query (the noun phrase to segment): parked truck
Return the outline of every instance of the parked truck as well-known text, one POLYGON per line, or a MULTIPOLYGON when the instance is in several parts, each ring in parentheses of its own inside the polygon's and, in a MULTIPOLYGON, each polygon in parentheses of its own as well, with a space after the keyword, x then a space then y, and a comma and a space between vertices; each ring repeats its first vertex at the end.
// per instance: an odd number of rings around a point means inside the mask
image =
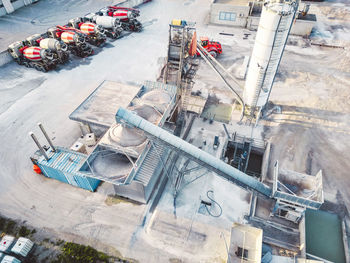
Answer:
POLYGON ((38 34, 34 34, 34 35, 27 37, 24 42, 26 46, 36 46, 46 50, 50 50, 52 53, 54 57, 58 62, 59 64, 63 64, 67 62, 69 59, 69 55, 68 46, 62 41, 56 39, 44 37, 42 35, 38 34))
POLYGON ((106 42, 106 38, 105 31, 103 27, 92 22, 88 22, 88 21, 84 22, 82 17, 78 17, 73 19, 69 20, 68 25, 69 27, 80 30, 83 34, 86 34, 86 38, 87 42, 95 46, 99 46, 106 42))
POLYGON ((123 31, 123 28, 120 21, 117 18, 109 16, 102 16, 92 13, 88 13, 83 17, 83 21, 86 22, 92 22, 104 28, 106 36, 113 39, 116 39, 120 37, 123 31))
MULTIPOLYGON (((200 43, 203 48, 206 49, 207 52, 215 58, 220 54, 222 54, 222 47, 220 42, 214 41, 210 41, 208 37, 200 37, 200 43)), ((197 56, 201 56, 200 55, 197 51, 197 56)))
POLYGON ((110 6, 109 6, 100 10, 100 11, 96 13, 101 16, 108 16, 116 18, 120 21, 122 28, 127 31, 140 32, 142 29, 142 24, 135 18, 140 15, 140 11, 138 9, 122 7, 110 6))
POLYGON ((63 41, 68 47, 68 50, 73 54, 80 57, 86 57, 93 54, 93 50, 90 45, 89 46, 86 42, 86 35, 76 29, 63 26, 57 26, 48 29, 47 34, 50 38, 52 38, 63 41))
POLYGON ((23 65, 29 68, 34 68, 40 71, 46 72, 50 70, 55 68, 58 62, 54 57, 53 52, 49 49, 44 49, 40 47, 36 46, 28 46, 23 43, 23 41, 17 41, 8 46, 8 51, 14 59, 19 65, 23 65))

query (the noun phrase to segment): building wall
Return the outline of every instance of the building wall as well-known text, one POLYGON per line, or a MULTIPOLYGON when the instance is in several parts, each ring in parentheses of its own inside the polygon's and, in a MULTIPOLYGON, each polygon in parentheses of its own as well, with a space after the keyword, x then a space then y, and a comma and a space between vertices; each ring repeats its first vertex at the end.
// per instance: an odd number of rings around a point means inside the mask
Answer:
MULTIPOLYGON (((210 23, 230 26, 245 27, 251 30, 257 30, 260 18, 260 16, 249 16, 250 9, 250 5, 244 6, 237 6, 230 4, 221 4, 213 3, 211 7, 210 16, 210 23), (220 19, 220 12, 232 13, 236 14, 234 21, 230 20, 224 20, 220 19)), ((306 36, 310 35, 313 27, 316 23, 316 21, 305 20, 297 19, 293 25, 290 34, 293 35, 306 36)), ((221 19, 223 16, 221 13, 221 19)), ((227 17, 230 18, 230 16, 227 17)))
POLYGON ((8 54, 7 50, 0 52, 0 66, 2 66, 12 61, 13 61, 13 59, 9 53, 8 54))
POLYGON ((297 19, 295 23, 293 25, 290 34, 293 35, 305 36, 309 36, 312 30, 316 23, 316 21, 312 21, 304 20, 297 19))
POLYGON ((140 183, 136 181, 132 181, 131 184, 127 185, 114 185, 115 193, 116 194, 120 196, 134 200, 141 203, 147 203, 147 202, 145 194, 145 186, 144 186, 140 183))
MULTIPOLYGON (((1 7, 0 10, 0 16, 6 15, 7 13, 5 8, 3 7, 1 7)), ((1 4, 1 0, 0 0, 0 4, 1 4)))
POLYGON ((247 4, 247 6, 237 6, 226 4, 222 4, 214 3, 211 5, 210 18, 210 22, 214 24, 229 25, 231 26, 246 27, 247 21, 247 19, 249 15, 250 8, 247 4))
POLYGON ((12 2, 12 6, 13 6, 15 10, 20 8, 24 6, 25 4, 23 0, 18 0, 14 2, 12 2))
POLYGON ((247 21, 247 28, 251 30, 257 30, 258 28, 259 23, 260 19, 260 17, 254 16, 250 16, 247 21))
POLYGON ((39 1, 37 0, 18 0, 14 1, 8 0, 0 0, 0 4, 5 6, 8 5, 9 5, 11 8, 12 6, 11 10, 7 10, 4 7, 0 8, 0 16, 5 15, 8 13, 12 13, 15 10, 20 8, 26 5, 33 4, 31 3, 39 1), (6 4, 2 3, 5 1, 6 1, 6 4), (14 9, 12 11, 12 8, 14 9))

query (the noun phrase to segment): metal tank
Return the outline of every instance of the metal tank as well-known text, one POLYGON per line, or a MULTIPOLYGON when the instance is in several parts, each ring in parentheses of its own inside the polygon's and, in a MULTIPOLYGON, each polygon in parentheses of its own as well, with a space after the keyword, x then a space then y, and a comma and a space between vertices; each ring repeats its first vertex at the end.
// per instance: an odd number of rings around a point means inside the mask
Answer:
POLYGON ((69 32, 63 32, 61 35, 61 39, 63 42, 68 44, 77 42, 79 37, 75 32, 71 32, 67 31, 69 32))
POLYGON ((107 16, 96 16, 95 19, 95 23, 104 27, 105 28, 113 28, 117 26, 119 24, 116 18, 111 17, 107 16))
POLYGON ((297 2, 292 1, 288 2, 284 1, 269 1, 264 4, 255 41, 245 84, 243 95, 244 103, 254 111, 255 107, 262 107, 267 103, 275 77, 285 46, 295 15, 297 8, 297 2))
POLYGON ((118 10, 114 12, 113 13, 113 17, 115 17, 119 19, 124 19, 133 18, 132 13, 126 10, 118 10))
POLYGON ((61 50, 62 46, 61 48, 61 44, 58 40, 51 38, 46 38, 40 41, 40 47, 44 49, 50 49, 56 51, 61 50))
POLYGON ((45 50, 40 48, 41 47, 29 47, 25 49, 24 49, 23 53, 24 57, 30 60, 35 61, 40 61, 44 58, 46 57, 46 52, 45 50))

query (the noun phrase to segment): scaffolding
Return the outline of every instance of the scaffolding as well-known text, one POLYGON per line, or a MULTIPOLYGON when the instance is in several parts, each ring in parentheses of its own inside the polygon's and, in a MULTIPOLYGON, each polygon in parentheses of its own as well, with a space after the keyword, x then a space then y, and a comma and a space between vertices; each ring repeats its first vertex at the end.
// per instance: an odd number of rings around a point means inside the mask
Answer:
POLYGON ((195 42, 196 35, 194 25, 194 23, 190 23, 183 21, 179 24, 170 23, 169 28, 169 39, 167 60, 162 76, 163 82, 166 84, 171 84, 177 86, 177 94, 179 121, 183 121, 184 115, 186 114, 193 85, 193 79, 199 66, 199 60, 190 55, 191 43, 195 42))

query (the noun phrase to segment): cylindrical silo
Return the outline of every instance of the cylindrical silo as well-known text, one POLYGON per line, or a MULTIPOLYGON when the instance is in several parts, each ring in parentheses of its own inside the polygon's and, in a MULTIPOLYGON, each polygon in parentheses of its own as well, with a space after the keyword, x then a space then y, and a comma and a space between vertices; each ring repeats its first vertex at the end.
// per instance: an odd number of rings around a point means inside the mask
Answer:
POLYGON ((269 1, 264 4, 252 54, 245 84, 243 95, 243 99, 246 105, 250 107, 262 107, 267 103, 273 83, 284 49, 294 18, 297 7, 297 3, 293 1, 288 2, 282 1, 269 1))

